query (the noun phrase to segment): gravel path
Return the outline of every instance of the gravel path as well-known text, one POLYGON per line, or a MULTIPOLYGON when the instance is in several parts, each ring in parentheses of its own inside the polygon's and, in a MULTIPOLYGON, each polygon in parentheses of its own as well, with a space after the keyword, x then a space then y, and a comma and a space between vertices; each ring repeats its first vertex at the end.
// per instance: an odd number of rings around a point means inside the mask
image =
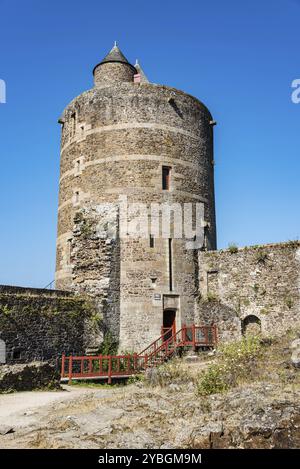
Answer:
POLYGON ((26 426, 35 420, 48 410, 48 406, 56 402, 61 403, 75 399, 81 396, 95 393, 93 389, 65 386, 63 386, 63 390, 59 391, 35 391, 21 392, 9 394, 0 394, 0 427, 3 426, 21 427, 26 426))

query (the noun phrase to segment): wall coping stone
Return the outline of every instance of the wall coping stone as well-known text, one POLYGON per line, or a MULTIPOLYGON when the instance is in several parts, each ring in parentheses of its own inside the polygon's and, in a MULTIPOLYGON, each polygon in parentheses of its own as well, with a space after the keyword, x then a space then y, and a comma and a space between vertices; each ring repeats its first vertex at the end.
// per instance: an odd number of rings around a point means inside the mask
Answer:
POLYGON ((0 294, 9 295, 15 295, 17 294, 24 295, 52 297, 70 297, 75 296, 75 293, 71 291, 55 290, 46 289, 42 288, 36 288, 16 286, 6 285, 0 285, 0 294))

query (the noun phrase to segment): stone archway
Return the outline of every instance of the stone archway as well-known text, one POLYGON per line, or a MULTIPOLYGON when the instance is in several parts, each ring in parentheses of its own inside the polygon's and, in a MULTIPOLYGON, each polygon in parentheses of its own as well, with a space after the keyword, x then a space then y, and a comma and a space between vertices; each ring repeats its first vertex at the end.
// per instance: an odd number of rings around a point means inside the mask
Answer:
POLYGON ((5 364, 6 362, 6 346, 5 342, 1 339, 0 340, 0 364, 5 364))
POLYGON ((253 315, 247 315, 242 321, 242 333, 244 336, 249 335, 259 335, 261 332, 261 322, 260 320, 257 316, 253 315))

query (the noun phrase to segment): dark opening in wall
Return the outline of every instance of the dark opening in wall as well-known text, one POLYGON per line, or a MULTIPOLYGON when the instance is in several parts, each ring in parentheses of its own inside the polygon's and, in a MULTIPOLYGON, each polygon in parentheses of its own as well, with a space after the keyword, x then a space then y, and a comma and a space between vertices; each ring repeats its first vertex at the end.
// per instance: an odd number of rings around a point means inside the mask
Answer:
POLYGON ((12 351, 12 359, 15 360, 19 360, 21 357, 21 348, 14 348, 12 351))
POLYGON ((152 234, 150 234, 149 241, 150 248, 154 248, 154 238, 152 234))
POLYGON ((76 112, 72 113, 71 118, 71 136, 74 136, 75 135, 76 127, 76 113, 74 113, 76 112))
POLYGON ((163 166, 162 169, 162 189, 165 190, 170 190, 171 180, 171 167, 165 166, 163 166))
POLYGON ((245 335, 257 335, 261 333, 261 322, 259 318, 257 316, 253 315, 248 315, 250 316, 246 316, 242 322, 242 334, 245 335))

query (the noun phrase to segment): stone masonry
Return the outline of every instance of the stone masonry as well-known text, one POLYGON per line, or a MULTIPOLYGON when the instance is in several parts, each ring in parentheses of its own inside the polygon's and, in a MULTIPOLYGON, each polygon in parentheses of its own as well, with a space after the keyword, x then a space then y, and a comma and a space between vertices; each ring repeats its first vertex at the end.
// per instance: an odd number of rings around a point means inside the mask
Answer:
MULTIPOLYGON (((60 119, 62 125, 60 191, 58 221, 56 287, 66 290, 85 291, 98 298, 99 307, 107 319, 107 325, 120 341, 120 349, 139 349, 160 335, 166 309, 175 311, 177 329, 183 322, 193 322, 196 267, 194 251, 186 248, 186 241, 171 234, 169 239, 156 236, 152 247, 148 238, 129 236, 118 237, 117 241, 94 230, 90 238, 79 231, 93 219, 94 226, 105 224, 105 207, 118 205, 120 196, 125 197, 128 203, 140 203, 179 204, 201 202, 204 206, 204 217, 206 225, 206 249, 216 249, 213 162, 213 121, 210 112, 198 99, 176 89, 147 82, 143 73, 143 81, 135 81, 136 71, 142 76, 141 67, 137 70, 127 61, 116 45, 105 59, 94 68, 95 87, 74 99, 64 111, 60 119), (170 171, 170 185, 167 190, 161 185, 164 167, 170 171)), ((119 235, 117 217, 116 226, 119 235)))
MULTIPOLYGON (((297 323, 299 314, 299 266, 298 243, 286 243, 233 250, 216 251, 216 233, 214 188, 213 127, 215 123, 208 109, 198 99, 174 88, 150 83, 139 64, 131 65, 116 45, 94 69, 94 87, 74 99, 65 109, 59 121, 62 125, 60 190, 58 216, 56 286, 61 289, 83 292, 93 297, 104 317, 106 326, 120 342, 120 350, 140 350, 160 335, 162 326, 170 326, 170 320, 177 330, 184 324, 217 323, 221 340, 231 340, 248 331, 277 334, 297 323), (145 204, 149 212, 151 203, 170 205, 177 204, 179 210, 187 203, 202 203, 204 207, 203 223, 204 231, 203 244, 196 249, 187 249, 186 240, 175 235, 174 221, 169 238, 159 235, 148 237, 121 233, 122 205, 120 198, 130 204, 145 204), (168 174, 167 186, 164 180, 164 174, 168 174)), ((134 219, 132 214, 127 217, 130 222, 134 219)))
POLYGON ((199 252, 199 289, 196 304, 195 319, 197 323, 210 324, 214 321, 218 326, 220 339, 224 341, 238 339, 251 323, 256 322, 264 335, 279 335, 290 328, 300 327, 300 242, 291 242, 258 246, 245 247, 237 250, 226 250, 206 252, 199 252))
POLYGON ((63 353, 83 354, 89 345, 99 346, 102 339, 102 333, 96 311, 92 305, 86 302, 85 298, 76 296, 71 292, 6 286, 0 285, 0 341, 5 345, 6 357, 6 363, 21 363, 39 360, 52 360, 60 358, 63 353))

